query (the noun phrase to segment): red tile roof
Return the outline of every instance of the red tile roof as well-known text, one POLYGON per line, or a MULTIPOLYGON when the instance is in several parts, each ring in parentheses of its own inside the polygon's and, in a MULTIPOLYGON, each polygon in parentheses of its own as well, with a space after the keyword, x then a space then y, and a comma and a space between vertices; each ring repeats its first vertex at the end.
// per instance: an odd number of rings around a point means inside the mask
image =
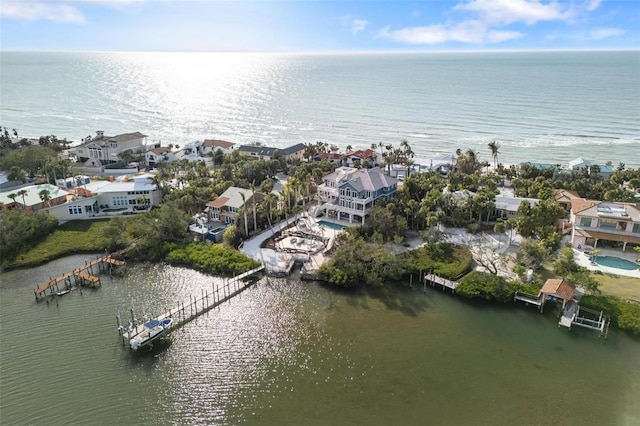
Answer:
POLYGON ((541 294, 547 294, 556 296, 563 299, 567 301, 572 299, 575 291, 575 287, 563 279, 548 279, 545 283, 540 291, 541 294))

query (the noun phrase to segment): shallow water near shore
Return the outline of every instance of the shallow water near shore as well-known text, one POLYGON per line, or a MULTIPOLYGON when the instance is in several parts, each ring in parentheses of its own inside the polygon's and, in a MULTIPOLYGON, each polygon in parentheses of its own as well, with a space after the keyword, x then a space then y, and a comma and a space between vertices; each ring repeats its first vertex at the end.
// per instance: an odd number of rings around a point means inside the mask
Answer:
POLYGON ((122 347, 116 328, 116 312, 126 321, 132 305, 137 313, 156 314, 219 283, 220 279, 168 265, 129 265, 124 277, 104 277, 102 289, 77 291, 47 303, 34 301, 33 288, 50 276, 70 271, 91 256, 71 256, 34 269, 5 272, 0 275, 0 422, 4 424, 224 424, 374 424, 547 424, 555 418, 566 424, 600 424, 631 425, 640 423, 640 342, 612 328, 606 341, 587 331, 558 329, 552 311, 542 315, 524 306, 472 303, 438 289, 414 288, 346 291, 291 279, 263 279, 237 297, 181 328, 165 343, 135 354, 122 347))

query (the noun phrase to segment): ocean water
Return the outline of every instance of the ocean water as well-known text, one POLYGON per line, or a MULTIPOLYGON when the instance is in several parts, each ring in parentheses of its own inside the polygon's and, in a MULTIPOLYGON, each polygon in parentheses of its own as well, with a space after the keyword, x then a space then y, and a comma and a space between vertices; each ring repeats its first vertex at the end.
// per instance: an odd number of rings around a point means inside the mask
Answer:
POLYGON ((580 156, 596 161, 640 167, 640 51, 554 52, 352 54, 147 53, 64 53, 0 52, 0 125, 17 129, 23 137, 49 134, 75 141, 103 129, 109 135, 139 130, 162 144, 183 144, 197 139, 218 138, 240 143, 261 142, 267 145, 282 147, 297 143, 324 141, 340 146, 369 147, 380 142, 396 144, 406 137, 420 158, 436 153, 452 153, 458 148, 476 150, 485 160, 491 160, 487 143, 495 139, 501 144, 499 160, 508 164, 526 160, 563 163, 580 156))

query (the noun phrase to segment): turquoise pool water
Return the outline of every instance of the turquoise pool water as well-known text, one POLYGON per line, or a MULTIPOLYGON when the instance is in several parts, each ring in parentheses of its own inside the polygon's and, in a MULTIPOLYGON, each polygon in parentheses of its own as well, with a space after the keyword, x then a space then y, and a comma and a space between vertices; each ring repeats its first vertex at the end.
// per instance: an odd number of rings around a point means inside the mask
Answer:
POLYGON ((634 262, 629 261, 624 259, 612 256, 598 256, 596 259, 596 263, 603 266, 620 269, 627 270, 634 270, 639 268, 640 266, 634 262))
POLYGON ((321 220, 317 222, 319 226, 330 229, 339 230, 341 230, 345 227, 341 225, 340 225, 330 222, 322 220, 321 220))

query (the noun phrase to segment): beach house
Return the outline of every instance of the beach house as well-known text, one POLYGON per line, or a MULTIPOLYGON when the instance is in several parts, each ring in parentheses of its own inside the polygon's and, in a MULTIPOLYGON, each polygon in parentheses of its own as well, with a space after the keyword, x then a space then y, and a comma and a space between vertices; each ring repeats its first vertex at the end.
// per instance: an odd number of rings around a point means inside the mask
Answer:
POLYGON ((236 145, 235 143, 222 140, 205 139, 200 147, 200 152, 202 156, 206 156, 211 153, 214 153, 219 150, 224 154, 228 154, 232 153, 236 145))
POLYGON ((359 169, 340 167, 323 178, 323 182, 318 188, 318 193, 323 204, 314 208, 312 213, 316 216, 322 214, 329 216, 335 215, 339 220, 358 221, 364 224, 365 218, 378 202, 392 198, 397 191, 398 179, 386 175, 379 167, 359 169))
POLYGON ((145 152, 148 147, 146 141, 147 136, 139 132, 127 133, 114 136, 105 136, 103 131, 97 131, 95 137, 79 145, 74 148, 75 154, 79 162, 84 163, 90 166, 98 166, 119 161, 118 154, 123 152, 129 150, 135 153, 140 152, 145 152))

